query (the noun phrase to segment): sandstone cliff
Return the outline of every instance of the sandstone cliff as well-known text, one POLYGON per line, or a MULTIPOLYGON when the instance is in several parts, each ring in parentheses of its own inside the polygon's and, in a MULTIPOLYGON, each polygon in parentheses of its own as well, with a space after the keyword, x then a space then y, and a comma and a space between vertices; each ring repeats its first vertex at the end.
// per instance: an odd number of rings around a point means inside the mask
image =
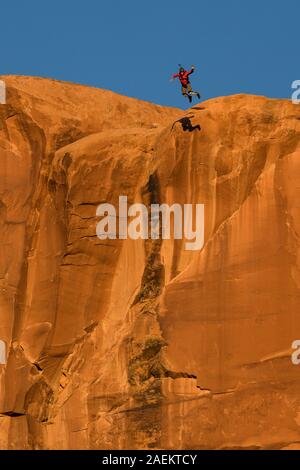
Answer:
POLYGON ((300 108, 287 101, 240 95, 216 99, 196 105, 187 112, 153 105, 100 90, 43 79, 4 76, 8 89, 7 105, 0 105, 0 337, 7 343, 8 363, 0 367, 0 449, 251 448, 276 448, 295 447, 300 440, 300 368, 291 363, 291 343, 300 336, 300 108), (205 203, 205 247, 199 252, 186 251, 181 240, 99 240, 96 235, 96 207, 103 202, 117 203, 119 195, 127 195, 130 203, 205 203))

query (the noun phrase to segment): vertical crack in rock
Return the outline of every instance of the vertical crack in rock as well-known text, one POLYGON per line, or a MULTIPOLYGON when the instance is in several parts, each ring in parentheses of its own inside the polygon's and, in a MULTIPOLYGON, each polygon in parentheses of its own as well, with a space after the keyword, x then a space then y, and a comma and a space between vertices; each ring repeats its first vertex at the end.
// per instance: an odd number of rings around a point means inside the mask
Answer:
MULTIPOLYGON (((164 363, 163 351, 167 344, 162 336, 158 319, 159 305, 159 300, 164 284, 164 266, 161 261, 162 231, 162 218, 160 213, 160 236, 158 240, 149 240, 145 241, 146 262, 140 290, 135 299, 132 306, 135 317, 132 336, 127 340, 128 356, 128 379, 131 389, 130 393, 133 399, 132 408, 137 410, 127 414, 127 428, 134 430, 131 434, 133 440, 131 444, 138 447, 153 448, 161 448, 162 426, 163 415, 161 406, 167 401, 166 389, 163 385, 164 379, 174 381, 181 379, 187 381, 192 380, 192 387, 197 387, 197 377, 188 373, 169 370, 164 363), (142 410, 151 409, 151 419, 146 418, 144 422, 136 418, 142 410), (142 438, 143 442, 135 440, 137 435, 142 438), (141 328, 144 333, 141 338, 141 328), (134 332, 140 333, 135 336, 134 332)), ((142 191, 142 198, 149 211, 151 204, 162 204, 158 174, 153 172, 149 178, 147 185, 142 191)))

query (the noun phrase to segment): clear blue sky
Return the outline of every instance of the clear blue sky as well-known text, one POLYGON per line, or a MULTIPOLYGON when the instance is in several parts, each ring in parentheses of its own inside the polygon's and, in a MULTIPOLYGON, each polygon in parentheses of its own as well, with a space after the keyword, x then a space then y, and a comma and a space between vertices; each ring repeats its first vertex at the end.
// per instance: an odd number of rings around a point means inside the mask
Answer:
POLYGON ((277 97, 289 97, 291 82, 300 78, 300 58, 299 53, 300 31, 300 0, 186 0, 59 0, 11 0, 1 3, 1 48, 0 73, 44 76, 105 88, 130 96, 162 104, 185 107, 186 103, 179 93, 179 84, 169 82, 169 76, 177 70, 177 64, 182 63, 187 67, 194 63, 197 67, 197 72, 193 77, 193 86, 202 93, 204 99, 241 92, 277 97))

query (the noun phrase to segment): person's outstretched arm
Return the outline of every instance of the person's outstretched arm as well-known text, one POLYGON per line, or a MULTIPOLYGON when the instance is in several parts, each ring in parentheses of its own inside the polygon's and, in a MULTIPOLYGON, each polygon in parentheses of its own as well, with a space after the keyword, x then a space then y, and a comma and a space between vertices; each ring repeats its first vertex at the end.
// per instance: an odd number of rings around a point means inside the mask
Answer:
POLYGON ((188 71, 188 75, 192 74, 194 72, 195 68, 194 64, 193 66, 192 64, 191 69, 192 70, 188 71))

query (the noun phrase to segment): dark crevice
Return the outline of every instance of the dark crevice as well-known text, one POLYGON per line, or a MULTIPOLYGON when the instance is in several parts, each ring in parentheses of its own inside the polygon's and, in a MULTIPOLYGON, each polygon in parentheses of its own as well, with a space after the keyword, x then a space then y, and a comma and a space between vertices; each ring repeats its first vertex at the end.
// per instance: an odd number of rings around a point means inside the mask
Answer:
MULTIPOLYGON (((161 219, 160 222, 160 237, 156 240, 147 239, 145 243, 146 257, 147 257, 146 264, 142 278, 141 287, 139 292, 134 300, 133 305, 149 299, 155 299, 160 295, 162 287, 164 283, 165 275, 164 266, 161 262, 160 252, 162 243, 161 230, 161 219)), ((160 204, 161 200, 159 179, 156 173, 153 173, 150 177, 145 187, 142 191, 142 198, 149 211, 152 204, 160 204)), ((149 234, 151 231, 151 220, 149 220, 149 234)))
POLYGON ((38 371, 42 372, 43 370, 37 362, 33 363, 33 367, 34 365, 38 371))
POLYGON ((4 416, 13 417, 11 418, 16 417, 25 416, 25 413, 21 413, 12 411, 7 411, 9 412, 4 412, 0 413, 0 416, 4 416))

